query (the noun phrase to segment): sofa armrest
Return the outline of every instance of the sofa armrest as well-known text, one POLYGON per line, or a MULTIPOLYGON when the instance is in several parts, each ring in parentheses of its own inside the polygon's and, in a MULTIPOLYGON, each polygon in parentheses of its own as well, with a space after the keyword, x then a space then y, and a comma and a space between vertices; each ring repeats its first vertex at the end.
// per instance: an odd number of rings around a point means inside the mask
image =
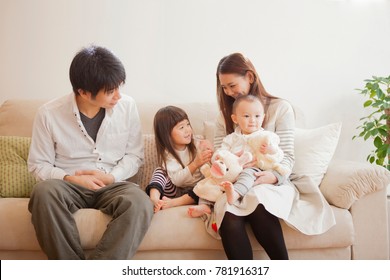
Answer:
POLYGON ((382 189, 364 196, 353 204, 349 210, 352 216, 355 233, 352 249, 352 259, 356 259, 389 260, 389 255, 388 213, 387 212, 388 205, 387 198, 387 189, 382 189))
POLYGON ((331 204, 341 208, 348 209, 359 199, 368 194, 379 191, 387 187, 390 182, 390 172, 383 167, 366 162, 362 162, 342 160, 332 160, 320 185, 320 189, 327 201, 331 204))

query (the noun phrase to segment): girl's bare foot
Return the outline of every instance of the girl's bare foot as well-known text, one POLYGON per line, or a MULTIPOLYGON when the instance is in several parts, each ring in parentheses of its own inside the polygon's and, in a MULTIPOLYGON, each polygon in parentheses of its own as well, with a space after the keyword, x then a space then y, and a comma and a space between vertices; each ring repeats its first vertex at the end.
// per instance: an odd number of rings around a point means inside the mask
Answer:
POLYGON ((210 214, 211 212, 211 210, 209 206, 205 204, 201 204, 201 205, 192 206, 188 208, 188 212, 187 212, 189 216, 194 218, 202 216, 204 214, 210 214))
POLYGON ((231 204, 232 204, 240 198, 240 194, 235 191, 232 183, 228 181, 225 181, 221 183, 221 185, 224 189, 226 194, 228 203, 231 204))
POLYGON ((150 191, 150 198, 154 206, 154 213, 158 212, 161 208, 162 204, 162 200, 161 202, 160 197, 161 195, 159 190, 155 188, 152 188, 150 191))
POLYGON ((164 209, 175 207, 181 205, 180 200, 181 199, 175 198, 172 199, 165 196, 163 196, 161 202, 162 200, 162 203, 161 208, 164 209))
POLYGON ((153 201, 154 207, 154 213, 159 212, 157 211, 161 210, 163 203, 163 201, 161 200, 159 200, 156 202, 153 201))

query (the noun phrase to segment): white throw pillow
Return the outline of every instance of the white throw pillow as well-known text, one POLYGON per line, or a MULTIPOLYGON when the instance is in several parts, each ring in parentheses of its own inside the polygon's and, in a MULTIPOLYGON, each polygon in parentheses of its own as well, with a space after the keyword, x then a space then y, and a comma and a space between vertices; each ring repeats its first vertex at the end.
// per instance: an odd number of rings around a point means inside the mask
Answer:
POLYGON ((307 175, 312 178, 316 185, 320 184, 322 179, 335 152, 339 138, 342 124, 340 123, 335 123, 312 129, 295 128, 295 142, 294 146, 295 156, 295 163, 292 172, 297 175, 307 175))

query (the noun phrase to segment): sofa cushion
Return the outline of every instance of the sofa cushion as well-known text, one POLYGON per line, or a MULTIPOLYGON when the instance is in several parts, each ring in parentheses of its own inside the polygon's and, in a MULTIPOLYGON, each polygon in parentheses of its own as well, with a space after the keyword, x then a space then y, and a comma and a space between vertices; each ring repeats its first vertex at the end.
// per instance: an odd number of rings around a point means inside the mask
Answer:
MULTIPOLYGON (((138 251, 154 251, 163 253, 168 250, 224 250, 221 241, 213 238, 206 231, 203 221, 199 218, 190 218, 187 214, 188 206, 180 206, 157 212, 153 217, 152 223, 147 232, 140 246, 138 251), (180 234, 175 234, 175 229, 179 227, 180 234)), ((31 215, 27 208, 29 199, 24 198, 9 198, 0 200, 0 225, 8 225, 1 228, 0 250, 19 250, 30 251, 41 250, 35 236, 35 231, 31 221, 31 215)), ((288 249, 304 249, 337 248, 348 247, 354 243, 354 228, 350 212, 344 209, 340 209, 332 206, 337 224, 324 234, 311 236, 300 233, 282 222, 281 224, 288 249)), ((73 214, 80 234, 81 243, 84 249, 91 249, 95 247, 101 238, 111 218, 96 209, 82 209, 73 214)), ((254 251, 263 250, 248 227, 249 235, 254 251)))
POLYGON ((295 159, 295 163, 292 172, 297 175, 306 175, 312 178, 316 186, 319 186, 324 175, 333 156, 337 146, 341 130, 341 123, 335 123, 316 128, 310 129, 296 128, 295 131, 294 147, 295 159))
POLYGON ((36 182, 35 178, 28 172, 27 161, 31 138, 27 137, 11 136, 0 136, 0 197, 29 197, 32 189, 36 182))

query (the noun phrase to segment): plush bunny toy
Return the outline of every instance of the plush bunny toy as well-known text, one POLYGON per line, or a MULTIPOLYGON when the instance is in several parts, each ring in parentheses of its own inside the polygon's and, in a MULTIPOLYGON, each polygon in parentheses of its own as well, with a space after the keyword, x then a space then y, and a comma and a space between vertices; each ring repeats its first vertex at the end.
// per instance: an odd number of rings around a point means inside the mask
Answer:
POLYGON ((257 133, 253 136, 248 136, 248 145, 250 146, 257 161, 257 167, 263 170, 274 170, 278 172, 282 175, 286 175, 289 171, 280 164, 284 156, 283 152, 279 146, 280 140, 279 136, 273 132, 264 130, 260 133, 257 133), (260 148, 263 144, 267 144, 267 153, 260 153, 260 148))
POLYGON ((215 202, 219 196, 223 193, 223 189, 220 185, 221 182, 226 181, 234 182, 237 178, 240 173, 243 169, 244 164, 251 161, 253 157, 250 152, 244 152, 240 157, 226 150, 220 150, 222 151, 217 151, 211 166, 207 164, 201 167, 201 171, 205 178, 200 181, 196 185, 193 190, 199 197, 207 200, 213 202, 215 202))

